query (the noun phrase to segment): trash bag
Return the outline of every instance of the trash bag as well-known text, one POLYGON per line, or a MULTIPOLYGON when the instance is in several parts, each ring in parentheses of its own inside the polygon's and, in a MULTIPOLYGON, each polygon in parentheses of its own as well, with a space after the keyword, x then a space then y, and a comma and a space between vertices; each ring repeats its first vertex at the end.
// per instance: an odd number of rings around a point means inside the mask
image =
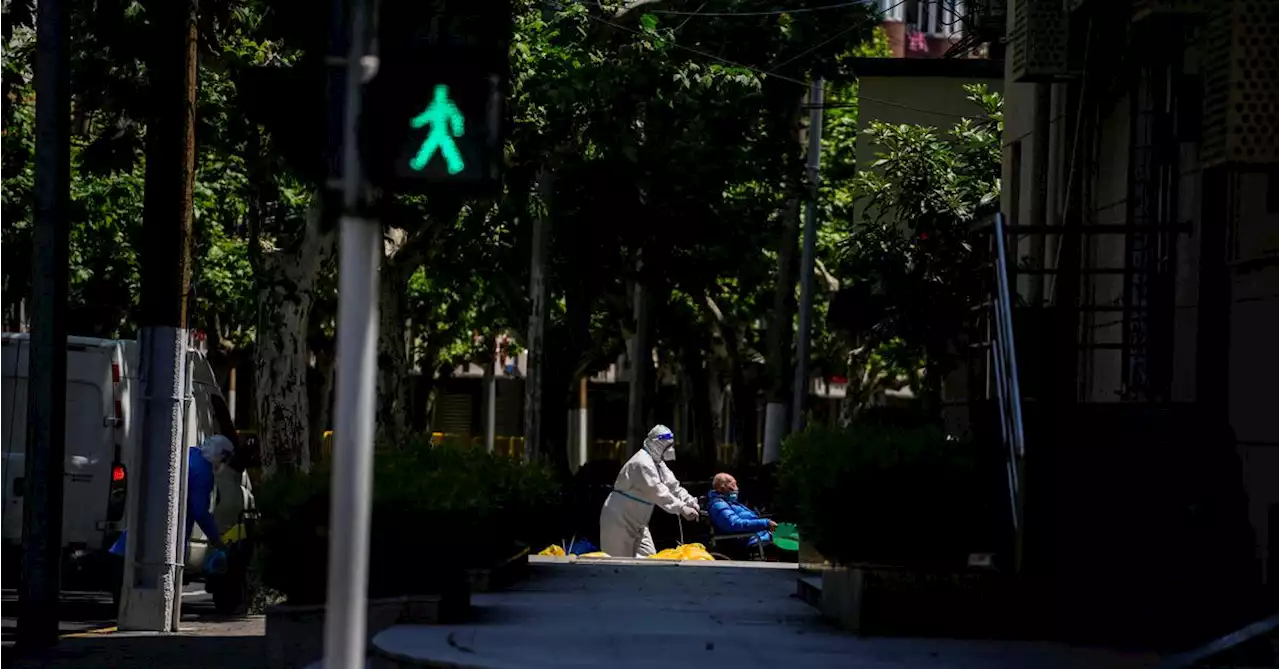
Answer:
POLYGON ((566 555, 565 551, 559 544, 553 544, 548 546, 537 554, 541 556, 549 556, 562 557, 566 555))
POLYGON ((702 544, 698 543, 690 543, 674 548, 663 550, 647 557, 653 559, 714 561, 714 559, 702 544))
POLYGON ((222 535, 222 542, 225 544, 231 544, 246 539, 248 535, 243 523, 238 523, 228 530, 222 535))

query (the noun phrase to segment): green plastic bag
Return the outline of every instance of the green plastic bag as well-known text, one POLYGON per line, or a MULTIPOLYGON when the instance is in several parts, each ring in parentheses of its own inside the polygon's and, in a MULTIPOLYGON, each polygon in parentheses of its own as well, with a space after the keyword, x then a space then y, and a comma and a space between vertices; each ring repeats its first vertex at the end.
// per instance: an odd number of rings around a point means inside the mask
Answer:
POLYGON ((797 526, 793 523, 779 523, 773 533, 773 542, 776 547, 782 550, 792 552, 797 552, 799 547, 799 536, 797 526))

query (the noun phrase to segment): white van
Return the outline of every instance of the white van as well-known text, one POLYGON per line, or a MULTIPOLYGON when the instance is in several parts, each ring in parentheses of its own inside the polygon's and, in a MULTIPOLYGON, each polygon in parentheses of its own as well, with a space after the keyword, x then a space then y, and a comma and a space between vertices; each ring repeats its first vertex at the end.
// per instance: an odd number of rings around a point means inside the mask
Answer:
MULTIPOLYGON (((106 554, 124 528, 126 496, 142 433, 139 371, 139 347, 136 341, 73 337, 67 338, 66 445, 62 547, 64 554, 64 589, 102 590, 110 587, 118 569, 106 554)), ((21 547, 26 441, 29 335, 5 333, 1 335, 3 384, 0 388, 0 428, 3 432, 3 466, 4 502, 2 531, 6 565, 17 565, 21 547)), ((207 359, 193 348, 193 401, 187 408, 185 444, 194 447, 211 434, 224 434, 236 442, 236 435, 228 408, 207 359)), ((203 563, 205 538, 198 528, 193 532, 189 574, 195 574, 203 563)))

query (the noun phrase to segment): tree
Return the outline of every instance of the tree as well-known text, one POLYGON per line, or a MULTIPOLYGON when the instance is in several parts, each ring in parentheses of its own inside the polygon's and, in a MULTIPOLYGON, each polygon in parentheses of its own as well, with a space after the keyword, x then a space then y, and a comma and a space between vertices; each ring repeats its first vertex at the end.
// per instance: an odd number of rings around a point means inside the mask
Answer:
POLYGON ((872 352, 885 343, 895 342, 901 359, 919 358, 927 372, 920 377, 926 397, 937 400, 942 376, 957 359, 954 345, 964 334, 971 307, 981 301, 982 269, 973 245, 971 229, 978 216, 997 201, 999 195, 1000 137, 1003 128, 1002 97, 980 85, 969 85, 965 87, 980 116, 962 119, 946 136, 933 127, 871 123, 867 133, 879 147, 870 169, 860 170, 854 182, 856 195, 867 202, 864 218, 849 226, 840 261, 840 274, 850 284, 832 307, 831 320, 849 339, 851 348, 872 352))

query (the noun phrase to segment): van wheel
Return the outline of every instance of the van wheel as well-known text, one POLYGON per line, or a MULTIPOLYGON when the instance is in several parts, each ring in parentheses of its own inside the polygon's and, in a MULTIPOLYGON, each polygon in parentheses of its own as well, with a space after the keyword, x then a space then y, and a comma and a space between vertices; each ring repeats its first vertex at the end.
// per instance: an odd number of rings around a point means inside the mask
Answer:
POLYGON ((123 559, 116 558, 107 561, 107 569, 108 573, 106 577, 107 590, 110 595, 112 604, 118 614, 122 595, 124 571, 124 566, 123 559))
POLYGON ((244 615, 247 611, 249 601, 248 584, 244 578, 232 577, 223 580, 212 593, 215 610, 219 615, 244 615))

